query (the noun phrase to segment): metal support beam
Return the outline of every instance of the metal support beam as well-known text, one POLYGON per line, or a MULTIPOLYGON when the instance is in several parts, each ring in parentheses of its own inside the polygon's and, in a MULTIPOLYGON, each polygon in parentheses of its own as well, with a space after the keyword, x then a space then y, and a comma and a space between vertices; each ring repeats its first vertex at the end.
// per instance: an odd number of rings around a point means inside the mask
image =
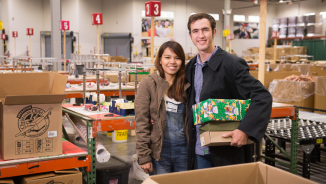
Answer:
POLYGON ((264 82, 265 64, 265 56, 266 38, 266 23, 267 5, 267 0, 261 0, 260 3, 260 21, 259 40, 259 66, 258 75, 258 79, 264 86, 264 82))
MULTIPOLYGON (((224 30, 229 29, 230 29, 230 13, 231 9, 230 8, 231 0, 224 0, 224 30)), ((226 38, 224 37, 223 36, 222 45, 223 43, 222 48, 225 49, 226 49, 226 38)))
MULTIPOLYGON (((59 29, 59 22, 61 19, 61 0, 50 0, 51 12, 51 57, 58 58, 56 59, 61 59, 61 32, 59 29)), ((61 69, 61 63, 59 62, 58 61, 54 67, 54 68, 56 71, 60 71, 61 69)))

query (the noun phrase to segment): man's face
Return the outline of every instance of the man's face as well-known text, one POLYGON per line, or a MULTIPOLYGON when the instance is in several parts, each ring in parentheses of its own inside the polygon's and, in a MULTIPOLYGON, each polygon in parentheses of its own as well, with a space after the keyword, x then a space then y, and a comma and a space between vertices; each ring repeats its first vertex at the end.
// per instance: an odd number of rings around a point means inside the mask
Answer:
POLYGON ((205 19, 201 19, 194 22, 190 25, 191 31, 189 34, 192 40, 193 44, 197 47, 198 51, 207 51, 212 47, 214 47, 213 38, 216 34, 216 29, 212 30, 211 27, 210 23, 208 19, 204 18, 205 19))

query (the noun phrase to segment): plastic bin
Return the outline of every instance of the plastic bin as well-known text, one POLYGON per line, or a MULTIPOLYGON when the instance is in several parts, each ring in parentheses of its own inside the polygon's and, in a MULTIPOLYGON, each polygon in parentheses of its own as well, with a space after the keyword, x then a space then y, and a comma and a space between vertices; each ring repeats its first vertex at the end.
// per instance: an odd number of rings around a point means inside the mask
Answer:
POLYGON ((96 165, 96 172, 97 184, 128 184, 129 174, 129 170, 130 172, 131 165, 125 161, 114 156, 112 156, 109 161, 105 163, 101 163, 97 162, 96 165))

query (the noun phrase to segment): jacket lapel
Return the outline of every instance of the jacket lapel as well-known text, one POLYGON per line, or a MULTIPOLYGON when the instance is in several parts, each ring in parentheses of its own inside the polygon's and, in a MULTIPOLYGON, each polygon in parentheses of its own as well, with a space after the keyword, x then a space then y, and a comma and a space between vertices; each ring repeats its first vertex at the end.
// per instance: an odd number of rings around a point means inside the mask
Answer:
POLYGON ((226 54, 228 53, 219 47, 218 48, 218 49, 215 54, 211 57, 209 62, 207 64, 211 69, 215 71, 218 68, 226 54))

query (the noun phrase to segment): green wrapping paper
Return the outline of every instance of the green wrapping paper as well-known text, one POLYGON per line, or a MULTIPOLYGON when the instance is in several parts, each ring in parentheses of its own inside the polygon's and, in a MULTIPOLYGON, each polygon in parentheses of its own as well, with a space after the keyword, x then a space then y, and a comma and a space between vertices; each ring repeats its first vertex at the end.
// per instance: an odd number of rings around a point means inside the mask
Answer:
POLYGON ((193 112, 194 124, 197 125, 205 123, 211 121, 241 121, 244 117, 249 108, 250 104, 251 104, 251 100, 246 100, 226 99, 208 99, 206 100, 198 103, 192 106, 193 112))

